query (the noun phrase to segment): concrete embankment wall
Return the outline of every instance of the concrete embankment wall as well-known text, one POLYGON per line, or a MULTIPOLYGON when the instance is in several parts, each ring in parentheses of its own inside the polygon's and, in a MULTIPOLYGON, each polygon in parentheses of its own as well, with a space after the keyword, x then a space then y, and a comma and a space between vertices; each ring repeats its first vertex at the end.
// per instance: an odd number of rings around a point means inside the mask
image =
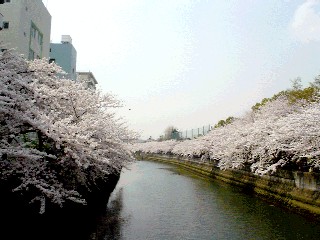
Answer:
POLYGON ((211 163, 201 162, 190 159, 183 158, 173 155, 147 154, 138 154, 136 156, 138 160, 149 160, 167 163, 176 165, 193 172, 212 179, 216 179, 234 185, 244 188, 246 190, 257 194, 261 197, 275 204, 279 204, 289 209, 302 214, 315 217, 316 219, 320 220, 320 174, 311 172, 292 172, 290 179, 271 176, 257 176, 249 172, 237 170, 220 170, 211 163))

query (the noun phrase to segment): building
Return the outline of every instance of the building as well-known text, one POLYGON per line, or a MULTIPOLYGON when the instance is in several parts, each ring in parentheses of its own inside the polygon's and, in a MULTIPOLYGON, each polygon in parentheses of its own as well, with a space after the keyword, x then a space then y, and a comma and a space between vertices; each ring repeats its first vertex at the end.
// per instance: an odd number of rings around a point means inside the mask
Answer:
POLYGON ((76 74, 76 62, 77 54, 76 50, 72 44, 72 38, 68 35, 62 35, 61 42, 62 43, 51 43, 50 46, 50 58, 49 62, 54 62, 62 68, 67 74, 66 78, 74 80, 76 80, 77 75, 76 74))
POLYGON ((50 40, 51 22, 51 16, 50 14, 41 0, 0 0, 0 12, 3 16, 2 26, 2 30, 0 30, 0 38, 6 48, 15 48, 17 52, 24 55, 26 59, 45 58, 49 59, 50 40))
POLYGON ((90 72, 77 72, 77 81, 80 82, 85 83, 87 88, 92 89, 96 89, 96 84, 98 84, 98 83, 95 78, 93 74, 90 72))
POLYGON ((0 30, 4 29, 3 28, 3 16, 0 11, 0 30))

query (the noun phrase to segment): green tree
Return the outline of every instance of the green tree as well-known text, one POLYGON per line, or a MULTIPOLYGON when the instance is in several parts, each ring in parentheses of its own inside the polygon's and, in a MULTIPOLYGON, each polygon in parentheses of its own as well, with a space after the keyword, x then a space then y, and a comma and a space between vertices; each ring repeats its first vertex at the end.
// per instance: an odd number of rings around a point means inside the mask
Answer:
POLYGON ((166 128, 164 132, 164 136, 163 139, 166 140, 175 139, 179 139, 180 137, 179 133, 178 128, 177 128, 173 126, 170 126, 166 128))
POLYGON ((307 102, 312 102, 319 101, 320 93, 320 75, 318 75, 314 80, 313 82, 309 83, 309 87, 303 88, 302 89, 301 78, 299 77, 293 80, 291 80, 292 84, 291 88, 287 90, 279 92, 280 93, 275 94, 270 98, 266 98, 262 99, 262 101, 255 104, 251 109, 255 111, 259 109, 263 106, 270 101, 272 101, 280 97, 281 96, 286 96, 291 104, 293 104, 300 100, 304 100, 307 102))
POLYGON ((222 127, 231 123, 235 120, 235 118, 231 116, 230 116, 224 120, 219 120, 218 123, 213 127, 216 128, 222 127))
POLYGON ((300 90, 302 89, 302 85, 301 81, 302 81, 300 77, 298 77, 292 80, 290 80, 292 83, 292 89, 295 90, 300 90))

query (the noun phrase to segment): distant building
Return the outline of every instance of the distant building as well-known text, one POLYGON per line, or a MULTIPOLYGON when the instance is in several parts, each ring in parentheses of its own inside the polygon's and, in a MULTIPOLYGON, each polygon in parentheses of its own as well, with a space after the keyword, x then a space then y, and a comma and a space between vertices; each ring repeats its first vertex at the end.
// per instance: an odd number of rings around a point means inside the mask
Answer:
POLYGON ((77 81, 80 82, 85 83, 87 88, 94 89, 96 89, 96 86, 94 85, 98 84, 98 83, 95 78, 94 75, 90 72, 77 72, 77 81))
POLYGON ((51 43, 50 46, 50 58, 49 62, 54 62, 62 68, 67 74, 67 78, 69 79, 76 80, 77 77, 76 72, 76 64, 77 54, 76 50, 72 44, 72 38, 68 35, 62 35, 61 42, 62 43, 51 43))
POLYGON ((6 48, 15 48, 17 52, 24 55, 26 59, 32 60, 36 58, 45 58, 49 59, 50 38, 51 24, 51 16, 50 14, 41 0, 0 0, 0 12, 3 16, 2 25, 2 30, 0 30, 0 41, 4 43, 6 48))

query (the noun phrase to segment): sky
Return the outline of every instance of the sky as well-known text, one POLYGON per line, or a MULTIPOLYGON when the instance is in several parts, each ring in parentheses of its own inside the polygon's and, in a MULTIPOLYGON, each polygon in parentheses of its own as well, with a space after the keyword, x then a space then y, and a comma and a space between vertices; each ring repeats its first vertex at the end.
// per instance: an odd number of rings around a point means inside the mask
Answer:
POLYGON ((305 87, 320 73, 320 0, 151 0, 43 0, 52 17, 51 34, 51 42, 56 43, 61 42, 61 35, 70 35, 77 52, 77 71, 91 71, 98 82, 98 87, 104 92, 109 92, 117 96, 125 105, 117 113, 123 117, 131 129, 140 133, 142 139, 158 138, 168 126, 173 126, 182 131, 207 125, 214 125, 220 120, 231 116, 240 117, 257 102, 278 92, 290 88, 292 79, 300 77, 305 87))

